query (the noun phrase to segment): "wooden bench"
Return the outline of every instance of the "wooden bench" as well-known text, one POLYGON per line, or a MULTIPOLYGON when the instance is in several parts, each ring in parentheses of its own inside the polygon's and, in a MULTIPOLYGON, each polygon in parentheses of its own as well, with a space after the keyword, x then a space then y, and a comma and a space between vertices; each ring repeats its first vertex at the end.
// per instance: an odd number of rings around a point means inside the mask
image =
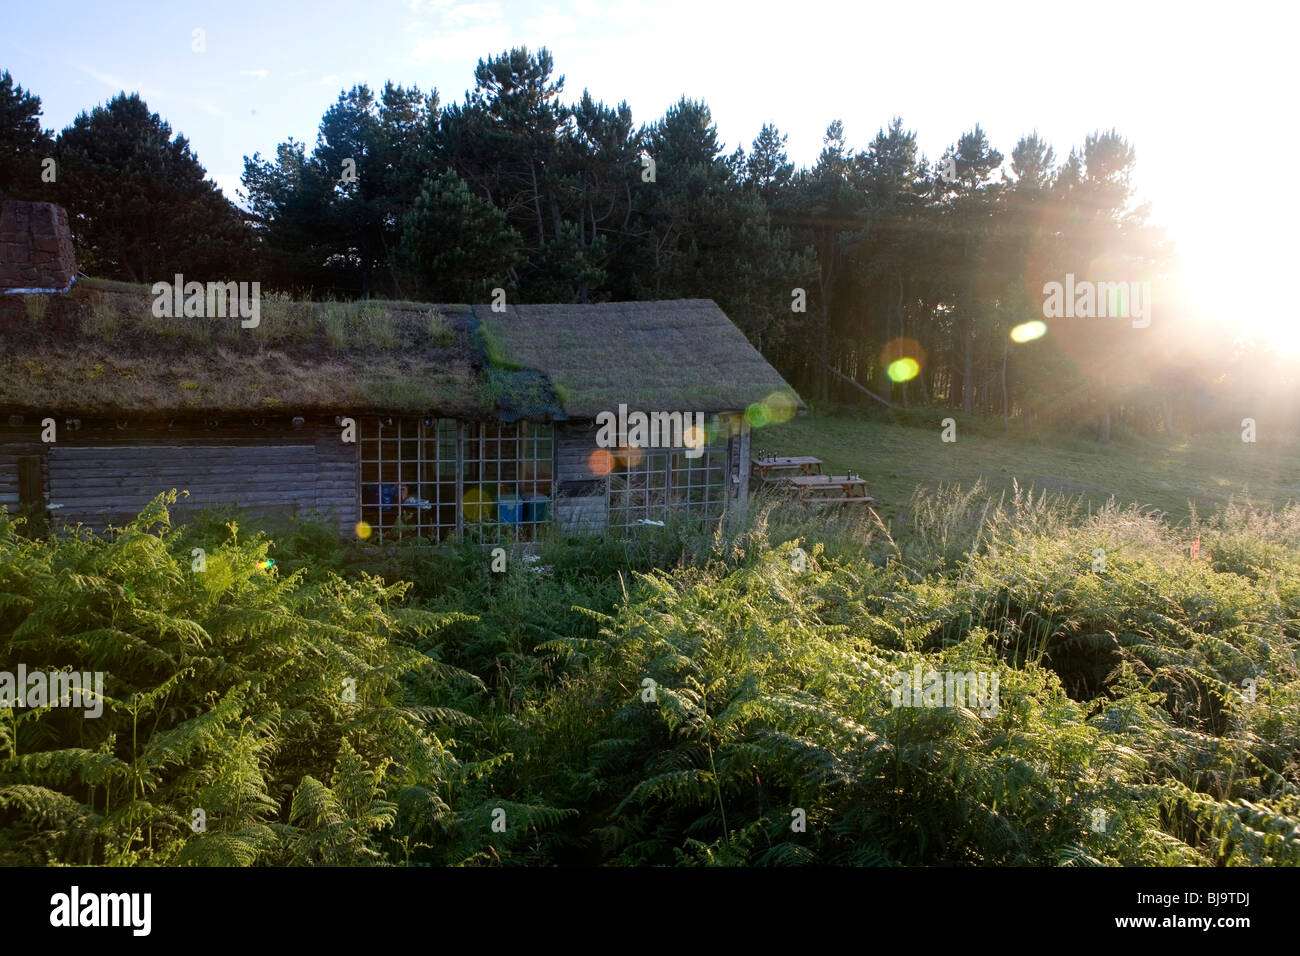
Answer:
POLYGON ((763 481, 780 480, 781 477, 773 473, 784 471, 796 471, 805 476, 821 475, 823 461, 813 456, 785 456, 787 457, 751 458, 751 476, 763 481))

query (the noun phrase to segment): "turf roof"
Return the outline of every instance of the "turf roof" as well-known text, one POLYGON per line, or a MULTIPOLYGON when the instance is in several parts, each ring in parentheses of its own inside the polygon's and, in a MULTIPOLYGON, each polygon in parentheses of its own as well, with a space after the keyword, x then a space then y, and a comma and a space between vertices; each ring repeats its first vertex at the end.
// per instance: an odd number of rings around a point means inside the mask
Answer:
POLYGON ((149 287, 90 280, 61 295, 0 295, 0 411, 37 410, 80 414, 170 416, 186 413, 336 412, 340 409, 435 415, 473 420, 497 417, 590 418, 621 403, 647 411, 739 411, 775 392, 799 398, 710 300, 512 307, 495 314, 489 307, 396 302, 309 303, 262 295, 259 326, 245 330, 237 318, 156 318, 149 287))
POLYGON ((712 300, 696 299, 583 305, 519 305, 496 314, 483 305, 472 309, 484 330, 495 363, 541 370, 553 385, 565 412, 571 418, 591 419, 603 411, 616 411, 620 402, 641 411, 740 411, 779 392, 790 405, 802 406, 798 396, 712 300))

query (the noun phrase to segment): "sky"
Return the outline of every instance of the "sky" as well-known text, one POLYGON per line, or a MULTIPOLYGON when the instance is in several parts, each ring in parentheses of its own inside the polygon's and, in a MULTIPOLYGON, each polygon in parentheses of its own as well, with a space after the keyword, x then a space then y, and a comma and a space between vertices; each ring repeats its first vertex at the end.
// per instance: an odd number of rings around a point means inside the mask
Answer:
POLYGON ((568 101, 586 90, 610 104, 626 99, 637 124, 652 123, 683 95, 708 103, 727 151, 750 143, 765 121, 787 134, 790 158, 802 166, 815 162, 827 124, 841 118, 850 146, 861 148, 897 114, 932 161, 978 122, 1007 160, 1019 137, 1036 129, 1062 159, 1092 131, 1115 128, 1137 149, 1135 189, 1176 243, 1198 302, 1243 325, 1287 333, 1300 351, 1300 309, 1277 301, 1278 280, 1293 273, 1300 199, 1288 180, 1300 154, 1300 128, 1294 119, 1296 7, 1278 3, 984 3, 768 2, 722 3, 709 0, 551 0, 544 2, 429 0, 185 3, 65 3, 7 4, 0 44, 0 67, 42 99, 44 125, 57 131, 121 90, 138 91, 151 108, 187 137, 200 160, 229 197, 236 198, 245 155, 269 155, 289 137, 314 145, 321 116, 344 88, 363 82, 380 89, 386 80, 438 91, 443 103, 464 99, 477 60, 515 45, 550 48, 568 101))

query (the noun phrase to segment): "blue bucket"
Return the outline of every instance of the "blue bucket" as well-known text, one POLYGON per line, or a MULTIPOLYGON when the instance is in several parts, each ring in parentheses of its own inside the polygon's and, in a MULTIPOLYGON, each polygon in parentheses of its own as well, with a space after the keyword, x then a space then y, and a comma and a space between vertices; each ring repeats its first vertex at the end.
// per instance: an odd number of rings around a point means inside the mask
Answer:
POLYGON ((523 501, 518 496, 512 495, 503 496, 498 503, 498 521, 503 524, 518 524, 522 521, 523 501))

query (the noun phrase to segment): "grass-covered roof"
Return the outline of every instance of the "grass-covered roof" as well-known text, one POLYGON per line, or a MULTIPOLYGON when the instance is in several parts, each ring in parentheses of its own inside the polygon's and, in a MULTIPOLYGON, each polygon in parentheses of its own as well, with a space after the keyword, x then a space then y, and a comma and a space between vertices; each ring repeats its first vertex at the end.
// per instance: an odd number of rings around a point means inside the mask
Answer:
POLYGON ((797 395, 712 300, 697 299, 577 305, 519 305, 496 314, 486 307, 475 307, 494 363, 541 370, 551 382, 568 417, 589 419, 603 411, 616 411, 620 402, 644 411, 740 411, 779 392, 788 404, 801 405, 797 395))
POLYGON ((0 412, 34 410, 89 415, 215 413, 378 411, 431 414, 468 419, 535 417, 590 418, 621 403, 648 411, 738 411, 776 391, 798 398, 711 300, 556 306, 519 306, 494 314, 489 307, 398 302, 309 303, 263 294, 257 328, 242 328, 240 318, 155 318, 149 287, 85 279, 63 295, 0 295, 0 412))

